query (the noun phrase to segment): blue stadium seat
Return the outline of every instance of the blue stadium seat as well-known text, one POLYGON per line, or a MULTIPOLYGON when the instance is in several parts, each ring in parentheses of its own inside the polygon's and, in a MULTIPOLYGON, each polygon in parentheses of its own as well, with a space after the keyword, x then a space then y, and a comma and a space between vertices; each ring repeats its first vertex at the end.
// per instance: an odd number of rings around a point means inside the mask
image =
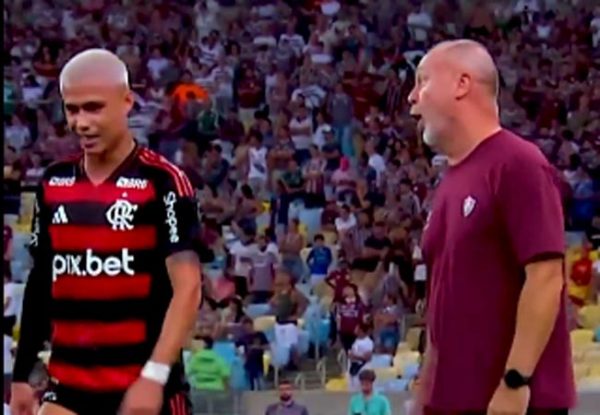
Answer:
POLYGON ((392 356, 385 354, 373 354, 371 359, 368 364, 370 368, 374 369, 377 368, 383 368, 392 366, 392 356))
POLYGON ((595 340, 596 342, 600 342, 600 326, 595 329, 595 340))
POLYGON ((412 379, 416 376, 418 375, 420 369, 418 363, 409 363, 404 366, 403 371, 403 378, 407 379, 408 380, 412 379))
POLYGON ((230 386, 232 390, 241 391, 248 390, 249 388, 248 380, 245 368, 244 367, 244 363, 242 359, 238 357, 232 362, 230 377, 230 386))
POLYGON ((280 368, 285 366, 289 363, 290 355, 290 348, 281 346, 275 343, 271 343, 271 365, 276 368, 280 368))
POLYGON ((380 385, 384 391, 389 392, 399 392, 406 391, 408 388, 410 382, 406 379, 394 379, 392 380, 388 380, 384 382, 380 385))
POLYGON ((267 303, 262 303, 258 304, 250 304, 245 307, 245 312, 247 316, 253 319, 257 317, 263 316, 269 314, 271 310, 271 306, 267 303))
POLYGON ((213 344, 213 350, 227 362, 227 364, 232 365, 234 361, 238 358, 235 343, 228 341, 218 341, 213 344))

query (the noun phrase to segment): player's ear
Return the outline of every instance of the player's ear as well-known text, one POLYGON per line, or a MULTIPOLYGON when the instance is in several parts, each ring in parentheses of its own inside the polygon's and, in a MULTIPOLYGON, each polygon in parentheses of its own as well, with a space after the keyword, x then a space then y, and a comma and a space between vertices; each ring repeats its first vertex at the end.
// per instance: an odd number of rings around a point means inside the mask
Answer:
POLYGON ((465 97, 469 92, 472 86, 473 81, 470 75, 466 73, 460 74, 456 83, 455 94, 455 99, 459 100, 465 97))
POLYGON ((128 89, 125 93, 125 98, 124 96, 126 108, 126 113, 129 114, 133 108, 133 106, 135 102, 135 98, 131 90, 128 89))

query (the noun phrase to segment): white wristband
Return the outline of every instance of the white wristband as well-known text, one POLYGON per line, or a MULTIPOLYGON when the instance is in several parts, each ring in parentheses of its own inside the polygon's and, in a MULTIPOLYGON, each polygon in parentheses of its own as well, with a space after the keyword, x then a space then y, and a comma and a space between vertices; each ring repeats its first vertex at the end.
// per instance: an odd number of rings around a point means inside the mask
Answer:
POLYGON ((170 375, 171 367, 168 365, 150 361, 148 361, 143 368, 141 373, 141 377, 158 383, 163 386, 166 385, 170 375))

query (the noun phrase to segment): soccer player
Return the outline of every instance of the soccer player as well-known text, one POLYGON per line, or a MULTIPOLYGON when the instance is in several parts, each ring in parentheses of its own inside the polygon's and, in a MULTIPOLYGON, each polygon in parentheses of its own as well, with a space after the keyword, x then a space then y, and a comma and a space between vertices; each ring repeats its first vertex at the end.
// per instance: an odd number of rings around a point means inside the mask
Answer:
POLYGON ((427 322, 428 338, 420 396, 421 408, 428 415, 465 414, 566 414, 574 404, 575 397, 569 338, 565 313, 565 279, 563 271, 564 239, 563 216, 556 172, 535 146, 500 126, 497 100, 499 92, 498 74, 492 58, 483 46, 469 39, 439 43, 419 63, 415 86, 409 95, 411 114, 418 118, 424 142, 438 152, 448 157, 449 168, 438 189, 422 240, 422 248, 429 275, 427 322))
POLYGON ((33 414, 34 392, 27 382, 45 340, 51 340, 52 352, 48 367, 51 382, 40 411, 42 415, 191 414, 181 360, 181 348, 195 320, 201 297, 200 262, 192 248, 198 225, 194 192, 186 176, 162 157, 138 146, 128 129, 127 116, 134 102, 128 83, 127 69, 123 62, 107 50, 89 49, 73 57, 61 71, 60 84, 68 125, 80 138, 83 155, 48 166, 37 195, 32 237, 33 269, 26 285, 20 338, 14 370, 11 407, 13 415, 33 414))

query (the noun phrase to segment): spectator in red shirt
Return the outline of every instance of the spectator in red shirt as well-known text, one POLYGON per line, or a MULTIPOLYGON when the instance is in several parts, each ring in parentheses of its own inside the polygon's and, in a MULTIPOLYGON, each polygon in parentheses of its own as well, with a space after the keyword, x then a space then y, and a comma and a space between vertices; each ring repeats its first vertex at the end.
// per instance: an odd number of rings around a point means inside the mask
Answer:
POLYGON ((334 303, 341 303, 344 301, 344 297, 343 293, 346 286, 358 287, 350 280, 349 265, 346 259, 343 258, 338 261, 338 268, 330 273, 326 278, 325 281, 334 291, 334 295, 333 300, 334 303))
POLYGON ((356 327, 364 322, 366 315, 366 309, 359 297, 355 286, 346 285, 343 290, 343 301, 336 305, 336 318, 339 340, 344 350, 348 352, 356 339, 356 327))

